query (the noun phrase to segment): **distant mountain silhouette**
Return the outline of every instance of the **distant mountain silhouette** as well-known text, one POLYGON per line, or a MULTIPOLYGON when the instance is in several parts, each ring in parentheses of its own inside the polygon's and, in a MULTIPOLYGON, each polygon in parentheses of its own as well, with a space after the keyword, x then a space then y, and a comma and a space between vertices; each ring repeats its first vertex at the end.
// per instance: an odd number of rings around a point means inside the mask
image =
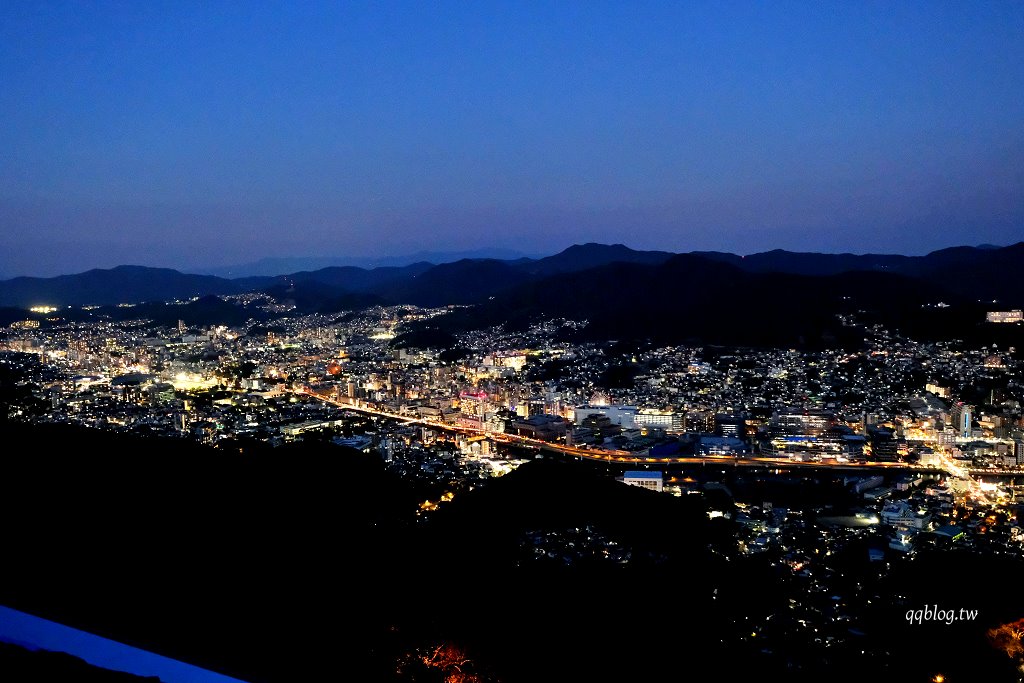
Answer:
POLYGON ((369 269, 350 266, 328 267, 311 271, 301 271, 273 277, 247 277, 234 280, 238 287, 246 291, 263 291, 279 285, 293 285, 303 283, 317 283, 341 290, 353 292, 364 292, 397 281, 401 281, 433 268, 433 264, 421 262, 402 267, 384 267, 369 269))
POLYGON ((406 281, 439 266, 424 262, 418 262, 402 267, 381 267, 370 269, 350 267, 327 268, 315 271, 306 271, 294 273, 283 278, 296 283, 309 282, 316 282, 333 286, 347 291, 366 292, 398 282, 406 281))
POLYGON ((145 301, 163 301, 175 299, 189 299, 197 296, 240 293, 241 288, 232 281, 210 276, 186 274, 170 269, 126 265, 110 269, 97 269, 73 275, 65 275, 52 278, 21 277, 0 282, 0 306, 28 307, 35 305, 71 306, 92 305, 112 305, 145 301))
POLYGON ((439 265, 405 279, 376 288, 375 293, 396 303, 408 303, 423 306, 441 306, 451 304, 470 304, 482 301, 493 295, 525 282, 532 278, 517 265, 505 261, 491 260, 467 260, 439 265))
POLYGON ((981 300, 997 300, 1007 305, 1024 306, 1024 280, 1018 276, 1019 263, 1024 263, 1024 242, 1004 247, 985 245, 978 247, 953 247, 932 252, 924 256, 831 254, 794 252, 778 250, 748 255, 744 257, 720 252, 693 252, 697 255, 730 264, 749 272, 762 273, 773 272, 806 275, 833 275, 845 272, 862 271, 889 272, 917 278, 970 299, 981 300))
POLYGON ((966 247, 953 248, 934 252, 924 257, 917 272, 910 272, 933 284, 942 286, 964 297, 981 301, 997 301, 1001 308, 1024 306, 1024 279, 1021 275, 1021 269, 1024 262, 1024 241, 1010 246, 995 249, 966 247))
POLYGON ((572 246, 555 255, 532 261, 523 261, 519 267, 529 274, 538 276, 575 272, 616 262, 635 263, 650 265, 659 265, 675 255, 669 252, 655 251, 637 251, 621 244, 607 245, 594 243, 572 246))
MULTIPOLYGON (((777 286, 775 282, 751 282, 737 274, 829 277, 862 272, 861 284, 871 291, 871 275, 895 275, 905 279, 887 284, 917 294, 924 288, 936 294, 1003 308, 1024 306, 1024 280, 1018 276, 1019 263, 1024 262, 1024 242, 1003 248, 955 247, 920 256, 799 253, 779 250, 745 256, 716 252, 698 252, 676 255, 658 251, 636 251, 625 246, 587 243, 541 259, 465 259, 437 265, 419 261, 402 267, 361 268, 350 266, 325 268, 272 277, 250 277, 233 280, 180 273, 174 270, 127 266, 53 278, 18 278, 0 282, 0 307, 25 307, 36 304, 75 306, 90 304, 110 305, 260 291, 295 301, 303 311, 349 310, 390 303, 435 306, 454 304, 485 304, 504 297, 506 309, 519 309, 512 299, 529 295, 531 285, 545 284, 534 290, 539 298, 566 297, 570 291, 585 292, 613 282, 618 292, 604 295, 619 299, 617 311, 643 319, 644 297, 655 296, 663 310, 674 310, 679 302, 706 290, 712 299, 726 295, 743 299, 767 290, 743 290, 744 286, 777 286), (719 290, 707 290, 707 282, 688 279, 687 272, 699 272, 713 278, 729 273, 719 290), (547 278, 583 274, 572 290, 560 289, 547 278), (709 264, 734 270, 706 270, 709 264), (652 278, 662 278, 658 286, 649 283, 652 278), (660 270, 669 263, 677 264, 668 271, 660 270)), ((807 298, 798 291, 790 303, 794 306, 807 298)), ((743 304, 747 321, 758 314, 743 304)), ((891 298, 901 290, 889 290, 878 295, 891 298)))
MULTIPOLYGON (((770 346, 837 344, 847 337, 851 343, 859 339, 859 333, 843 326, 835 315, 845 311, 870 311, 890 322, 914 313, 926 304, 939 301, 940 291, 922 281, 890 273, 852 272, 823 276, 747 272, 729 264, 685 253, 654 267, 632 263, 615 263, 574 273, 564 273, 526 283, 501 294, 479 307, 445 316, 454 329, 487 327, 498 324, 517 326, 542 317, 563 317, 590 321, 583 333, 587 339, 625 339, 648 338, 668 343, 694 342, 770 346)), ((946 292, 940 296, 948 301, 957 301, 956 295, 946 292)), ((445 317, 431 323, 444 325, 445 317)))
POLYGON ((311 271, 334 267, 355 267, 363 269, 376 269, 384 267, 403 267, 417 263, 441 264, 466 259, 490 259, 513 260, 524 258, 522 253, 508 249, 497 249, 493 248, 454 252, 445 252, 423 251, 406 255, 378 257, 350 257, 346 256, 326 257, 269 257, 250 263, 221 267, 195 270, 196 273, 227 278, 242 278, 258 276, 271 277, 304 271, 311 271))
POLYGON ((906 264, 912 261, 914 257, 874 254, 858 255, 845 253, 839 254, 805 253, 780 250, 774 250, 745 256, 719 252, 694 252, 694 254, 718 261, 725 262, 750 272, 766 273, 773 272, 806 275, 832 275, 844 272, 857 271, 872 271, 905 272, 906 264))

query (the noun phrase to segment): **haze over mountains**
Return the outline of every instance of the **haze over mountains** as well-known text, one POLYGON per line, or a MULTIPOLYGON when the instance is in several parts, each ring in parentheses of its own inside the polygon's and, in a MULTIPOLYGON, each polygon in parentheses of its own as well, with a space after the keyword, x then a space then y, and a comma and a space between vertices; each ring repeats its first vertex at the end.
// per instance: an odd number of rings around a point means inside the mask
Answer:
POLYGON ((332 257, 267 257, 254 262, 220 267, 191 269, 185 272, 190 272, 227 278, 237 278, 259 276, 271 276, 299 271, 316 270, 330 267, 351 266, 368 269, 387 267, 399 267, 419 262, 428 262, 434 264, 446 263, 466 259, 496 259, 511 260, 525 257, 522 253, 507 249, 491 248, 457 252, 443 252, 423 251, 401 256, 361 257, 336 256, 332 257))

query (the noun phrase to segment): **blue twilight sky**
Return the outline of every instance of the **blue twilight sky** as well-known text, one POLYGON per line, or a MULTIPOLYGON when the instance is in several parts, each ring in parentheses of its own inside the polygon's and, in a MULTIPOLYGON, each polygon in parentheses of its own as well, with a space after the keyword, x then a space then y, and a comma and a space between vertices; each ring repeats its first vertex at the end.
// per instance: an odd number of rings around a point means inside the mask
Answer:
POLYGON ((264 256, 377 255, 500 247, 541 254, 583 241, 622 242, 637 248, 716 249, 747 253, 773 248, 919 253, 954 244, 1009 243, 1024 239, 1024 2, 489 2, 126 2, 0 2, 0 276, 67 272, 122 263, 198 267, 251 261, 264 256))

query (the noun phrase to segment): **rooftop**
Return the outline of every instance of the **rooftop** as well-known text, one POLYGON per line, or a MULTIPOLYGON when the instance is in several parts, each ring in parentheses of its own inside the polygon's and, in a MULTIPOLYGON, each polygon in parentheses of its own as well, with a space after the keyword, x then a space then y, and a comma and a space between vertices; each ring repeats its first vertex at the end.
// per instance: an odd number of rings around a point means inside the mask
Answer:
POLYGON ((662 473, 659 471, 655 472, 645 471, 626 471, 623 475, 625 479, 662 479, 662 473))

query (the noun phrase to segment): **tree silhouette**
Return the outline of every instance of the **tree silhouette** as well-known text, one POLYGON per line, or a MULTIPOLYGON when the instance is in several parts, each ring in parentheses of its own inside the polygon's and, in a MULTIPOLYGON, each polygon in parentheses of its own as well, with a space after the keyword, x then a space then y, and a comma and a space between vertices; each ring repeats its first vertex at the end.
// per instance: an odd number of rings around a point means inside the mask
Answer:
POLYGON ((1003 652, 1014 661, 1020 667, 1024 667, 1024 618, 989 630, 985 633, 993 647, 1003 652))

